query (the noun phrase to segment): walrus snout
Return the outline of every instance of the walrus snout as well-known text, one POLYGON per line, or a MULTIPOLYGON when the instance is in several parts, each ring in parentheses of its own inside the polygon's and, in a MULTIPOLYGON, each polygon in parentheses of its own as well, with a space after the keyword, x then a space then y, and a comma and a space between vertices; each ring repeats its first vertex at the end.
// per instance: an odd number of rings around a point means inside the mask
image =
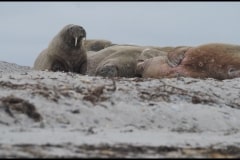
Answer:
POLYGON ((75 48, 77 46, 78 42, 78 41, 82 41, 82 39, 85 39, 86 41, 86 33, 85 29, 81 26, 77 26, 79 27, 79 32, 76 32, 75 36, 74 34, 75 44, 75 48))
POLYGON ((85 39, 86 39, 86 31, 82 26, 78 25, 71 24, 66 26, 65 27, 62 32, 61 35, 63 37, 63 41, 69 46, 73 48, 77 48, 77 49, 81 47, 82 45, 82 40, 85 39))

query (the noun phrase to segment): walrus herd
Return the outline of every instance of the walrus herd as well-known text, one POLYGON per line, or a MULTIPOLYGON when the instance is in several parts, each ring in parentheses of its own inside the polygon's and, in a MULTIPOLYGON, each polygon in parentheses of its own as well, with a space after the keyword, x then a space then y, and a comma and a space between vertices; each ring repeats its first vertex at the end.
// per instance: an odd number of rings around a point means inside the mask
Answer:
POLYGON ((42 70, 72 72, 92 76, 117 77, 133 77, 156 78, 172 78, 182 76, 182 77, 203 78, 214 78, 219 80, 230 79, 240 77, 240 45, 227 44, 221 43, 212 43, 195 46, 160 47, 156 46, 143 46, 123 44, 114 44, 110 41, 102 39, 96 40, 97 39, 87 40, 86 37, 86 31, 82 26, 70 24, 62 29, 52 40, 46 49, 45 49, 39 54, 34 63, 33 69, 42 70))

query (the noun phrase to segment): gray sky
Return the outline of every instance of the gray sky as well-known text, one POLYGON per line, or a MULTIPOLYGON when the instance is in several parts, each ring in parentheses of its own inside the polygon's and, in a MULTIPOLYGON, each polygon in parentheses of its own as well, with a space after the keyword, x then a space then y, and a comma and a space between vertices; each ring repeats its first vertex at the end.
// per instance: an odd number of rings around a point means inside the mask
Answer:
POLYGON ((114 43, 123 43, 143 45, 170 46, 189 45, 193 46, 213 42, 220 42, 225 43, 240 44, 240 2, 0 2, 0 51, 0 61, 5 61, 26 66, 32 66, 36 58, 41 51, 46 48, 53 37, 67 24, 77 24, 82 26, 86 29, 87 35, 87 39, 105 39, 110 40, 114 43))

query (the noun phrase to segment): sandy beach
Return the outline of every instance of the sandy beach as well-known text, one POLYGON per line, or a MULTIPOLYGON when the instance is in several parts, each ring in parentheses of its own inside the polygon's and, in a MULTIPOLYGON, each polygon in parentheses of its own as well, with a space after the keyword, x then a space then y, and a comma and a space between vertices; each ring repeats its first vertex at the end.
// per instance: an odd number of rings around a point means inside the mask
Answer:
POLYGON ((169 79, 131 78, 111 78, 97 77, 70 73, 43 71, 34 71, 29 67, 0 61, 0 70, 0 158, 7 158, 83 158, 103 157, 111 158, 176 158, 240 158, 240 152, 240 78, 219 81, 214 79, 174 78, 169 79))

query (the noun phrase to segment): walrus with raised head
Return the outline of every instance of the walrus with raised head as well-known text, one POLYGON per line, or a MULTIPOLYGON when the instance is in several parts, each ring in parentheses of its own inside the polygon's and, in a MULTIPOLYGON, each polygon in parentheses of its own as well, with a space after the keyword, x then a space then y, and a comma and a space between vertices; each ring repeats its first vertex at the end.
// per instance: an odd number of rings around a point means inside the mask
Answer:
POLYGON ((195 47, 183 47, 177 48, 169 52, 167 56, 160 56, 148 59, 138 63, 137 66, 137 72, 141 74, 143 78, 144 77, 159 78, 167 77, 167 78, 180 76, 198 78, 214 78, 219 80, 235 78, 240 76, 240 45, 227 44, 217 43, 213 43, 209 44, 206 44, 195 47))
POLYGON ((83 74, 85 74, 87 69, 87 56, 85 48, 83 43, 83 39, 86 38, 86 33, 85 29, 81 26, 72 24, 69 24, 62 29, 52 40, 49 44, 47 48, 42 51, 37 58, 34 63, 34 67, 33 68, 37 70, 43 70, 58 71, 73 72, 83 74))

